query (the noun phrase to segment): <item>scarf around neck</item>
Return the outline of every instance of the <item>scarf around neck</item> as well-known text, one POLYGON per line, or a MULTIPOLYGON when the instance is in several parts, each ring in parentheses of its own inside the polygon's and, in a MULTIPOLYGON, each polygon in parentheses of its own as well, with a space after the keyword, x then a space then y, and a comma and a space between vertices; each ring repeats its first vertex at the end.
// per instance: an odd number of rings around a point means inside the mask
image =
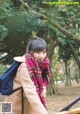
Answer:
POLYGON ((25 56, 26 65, 28 69, 29 74, 31 78, 31 79, 36 87, 36 90, 38 94, 41 101, 46 108, 45 100, 42 96, 41 98, 41 94, 45 85, 46 87, 50 81, 50 70, 49 65, 50 63, 48 57, 47 57, 41 62, 39 62, 37 61, 32 53, 26 53, 25 56))

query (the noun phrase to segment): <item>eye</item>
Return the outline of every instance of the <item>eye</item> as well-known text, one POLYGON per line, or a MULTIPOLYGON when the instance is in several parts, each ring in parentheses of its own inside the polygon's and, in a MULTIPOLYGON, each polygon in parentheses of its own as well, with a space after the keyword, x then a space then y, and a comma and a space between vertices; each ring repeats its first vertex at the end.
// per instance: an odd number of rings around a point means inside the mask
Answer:
POLYGON ((40 52, 39 51, 35 52, 39 54, 40 52))
POLYGON ((40 54, 40 51, 37 51, 36 54, 40 54))
POLYGON ((43 53, 46 53, 46 51, 43 51, 43 53))

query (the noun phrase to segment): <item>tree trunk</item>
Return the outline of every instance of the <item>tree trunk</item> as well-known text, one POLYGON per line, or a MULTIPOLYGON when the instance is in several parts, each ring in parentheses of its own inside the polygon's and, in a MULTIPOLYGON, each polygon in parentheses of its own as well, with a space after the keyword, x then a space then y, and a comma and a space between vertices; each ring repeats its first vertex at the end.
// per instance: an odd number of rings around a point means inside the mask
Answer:
POLYGON ((71 43, 69 43, 70 46, 73 53, 74 58, 78 66, 78 67, 80 71, 80 62, 78 58, 78 56, 73 47, 71 43))
POLYGON ((70 72, 68 71, 70 70, 68 64, 67 60, 66 62, 65 60, 65 86, 70 86, 71 84, 70 72))

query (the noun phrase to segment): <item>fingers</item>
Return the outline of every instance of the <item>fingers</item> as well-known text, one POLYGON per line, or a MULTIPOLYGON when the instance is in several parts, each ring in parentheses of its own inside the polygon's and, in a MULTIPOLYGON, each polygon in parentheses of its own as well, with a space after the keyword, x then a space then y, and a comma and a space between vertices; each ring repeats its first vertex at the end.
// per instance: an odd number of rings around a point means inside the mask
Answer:
POLYGON ((43 87, 43 92, 41 94, 42 97, 46 97, 47 90, 46 87, 43 87))
POLYGON ((46 97, 46 94, 42 92, 41 95, 42 97, 46 97))

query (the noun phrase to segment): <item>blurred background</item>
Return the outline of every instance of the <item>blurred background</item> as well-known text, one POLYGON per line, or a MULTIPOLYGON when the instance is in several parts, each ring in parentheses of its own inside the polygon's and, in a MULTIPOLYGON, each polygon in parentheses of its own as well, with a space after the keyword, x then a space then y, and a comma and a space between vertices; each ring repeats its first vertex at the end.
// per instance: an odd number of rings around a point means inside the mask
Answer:
MULTIPOLYGON (((54 110, 55 105, 53 104, 55 98, 59 97, 59 99, 63 98, 63 94, 67 95, 71 97, 72 96, 72 99, 67 100, 68 102, 76 97, 80 94, 79 90, 80 88, 80 4, 79 0, 73 0, 73 2, 77 2, 73 5, 74 4, 66 4, 66 3, 66 2, 70 2, 70 0, 64 0, 65 4, 53 4, 53 0, 51 0, 51 4, 49 4, 49 0, 21 0, 0 0, 0 76, 5 72, 8 67, 12 64, 13 58, 15 56, 23 55, 24 54, 26 49, 27 43, 31 38, 37 36, 42 38, 45 39, 48 45, 48 55, 51 62, 50 66, 51 68, 51 75, 52 73, 50 85, 47 89, 47 91, 48 97, 47 97, 50 113, 57 110, 59 111, 60 108, 67 104, 68 103, 64 104, 57 109, 55 108, 54 110), (51 110, 49 106, 52 106, 51 110), (70 93, 73 91, 71 95, 70 93), (50 105, 51 101, 52 103, 51 105, 50 105), (67 91, 64 90, 68 89, 67 90, 67 91)), ((63 0, 54 0, 55 3, 56 2, 63 2, 63 0)), ((57 107, 61 102, 61 101, 57 103, 57 107)))

